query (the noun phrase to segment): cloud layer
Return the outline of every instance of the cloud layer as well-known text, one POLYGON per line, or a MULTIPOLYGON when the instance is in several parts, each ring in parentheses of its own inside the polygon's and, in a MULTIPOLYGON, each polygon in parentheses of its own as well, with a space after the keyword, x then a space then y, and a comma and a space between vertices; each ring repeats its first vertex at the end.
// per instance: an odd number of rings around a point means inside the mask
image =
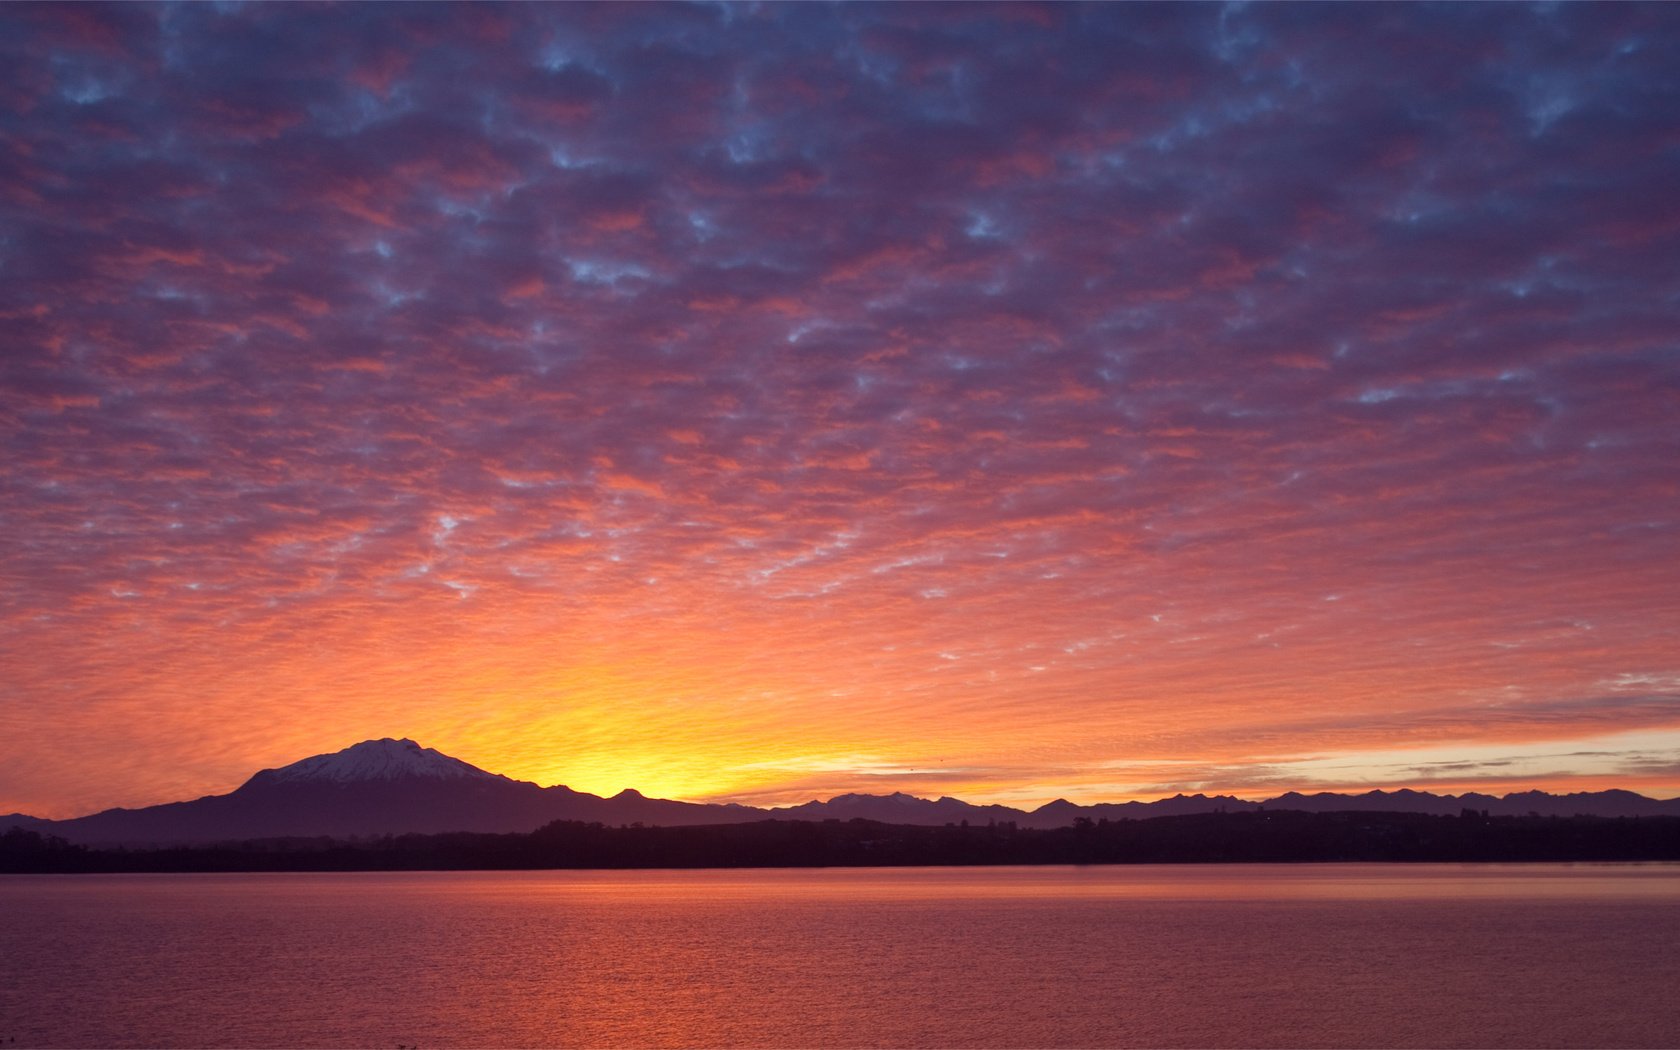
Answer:
POLYGON ((1673 793, 1675 753, 1629 743, 1619 765, 1575 743, 1680 728, 1680 11, 1660 4, 1523 7, 376 5, 23 5, 0 10, 0 654, 0 805, 53 816, 227 789, 243 774, 372 736, 406 735, 499 772, 596 790, 780 800, 881 784, 1018 802, 1183 787, 1239 788, 1332 755, 1345 784, 1442 775, 1434 751, 1473 745, 1496 777, 1500 751, 1562 755, 1548 784, 1605 777, 1673 793))

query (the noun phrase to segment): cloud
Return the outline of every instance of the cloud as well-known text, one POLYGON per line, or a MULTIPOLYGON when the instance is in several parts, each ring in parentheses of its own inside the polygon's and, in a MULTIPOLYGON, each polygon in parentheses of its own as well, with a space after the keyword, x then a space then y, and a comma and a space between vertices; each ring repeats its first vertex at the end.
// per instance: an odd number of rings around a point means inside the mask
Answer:
POLYGON ((1665 676, 1674 633, 1676 429, 1674 135, 1680 22, 1664 7, 1369 9, 434 7, 338 9, 21 6, 0 13, 0 247, 2 639, 11 669, 0 718, 27 757, 0 774, 0 805, 51 811, 181 797, 355 738, 402 731, 503 772, 701 795, 776 788, 727 782, 738 762, 844 752, 914 769, 944 754, 989 790, 1067 793, 1120 754, 1219 765, 1228 756, 1480 737, 1495 745, 1673 725, 1665 676), (1004 762, 1017 746, 1054 761, 1004 762))

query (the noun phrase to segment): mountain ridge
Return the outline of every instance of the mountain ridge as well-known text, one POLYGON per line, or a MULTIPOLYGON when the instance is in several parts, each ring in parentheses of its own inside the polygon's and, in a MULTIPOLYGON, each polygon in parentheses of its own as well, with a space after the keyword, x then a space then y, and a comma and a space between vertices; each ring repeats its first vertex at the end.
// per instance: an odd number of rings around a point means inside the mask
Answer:
POLYGON ((1079 823, 1260 810, 1406 812, 1453 816, 1467 809, 1493 816, 1680 816, 1680 799, 1658 800, 1623 789, 1557 795, 1532 789, 1500 796, 1472 792, 1440 795, 1408 788, 1354 794, 1292 791, 1258 802, 1227 795, 1181 794, 1148 802, 1078 804, 1059 798, 1028 811, 998 804, 976 804, 948 796, 930 800, 900 792, 883 795, 848 793, 786 807, 762 808, 730 803, 700 803, 651 798, 630 787, 607 799, 561 785, 546 787, 486 771, 405 738, 380 738, 257 773, 228 794, 133 809, 117 808, 59 821, 14 814, 0 816, 0 832, 14 826, 86 845, 159 845, 292 837, 353 837, 450 832, 527 832, 555 820, 621 825, 694 826, 768 820, 842 821, 859 819, 899 825, 1004 824, 1043 829, 1079 823))
POLYGON ((415 777, 430 779, 472 779, 511 780, 503 774, 494 774, 430 748, 425 748, 409 738, 381 738, 361 742, 337 752, 313 756, 281 767, 259 771, 246 783, 263 782, 281 783, 317 781, 350 782, 362 780, 387 780, 415 777))

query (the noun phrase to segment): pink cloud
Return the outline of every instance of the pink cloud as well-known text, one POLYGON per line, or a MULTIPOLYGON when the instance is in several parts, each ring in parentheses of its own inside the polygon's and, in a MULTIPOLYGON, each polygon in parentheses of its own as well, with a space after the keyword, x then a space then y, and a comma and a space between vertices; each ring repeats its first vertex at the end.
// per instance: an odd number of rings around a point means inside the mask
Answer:
POLYGON ((949 755, 1067 794, 1124 757, 1266 771, 1268 752, 1553 739, 1673 726, 1672 689, 1632 697, 1602 683, 1672 672, 1676 384, 1672 335, 1674 18, 1659 7, 1384 12, 1050 7, 719 11, 649 7, 340 9, 52 8, 1 11, 1 313, 13 337, 0 361, 2 642, 18 659, 6 718, 33 758, 0 774, 0 810, 149 802, 227 787, 218 778, 398 730, 528 772, 594 763, 710 770, 709 793, 728 794, 734 754, 806 754, 814 743, 921 764, 949 755), (139 753, 167 760, 118 762, 106 795, 89 795, 90 756, 139 753), (86 756, 52 742, 81 733, 86 756))

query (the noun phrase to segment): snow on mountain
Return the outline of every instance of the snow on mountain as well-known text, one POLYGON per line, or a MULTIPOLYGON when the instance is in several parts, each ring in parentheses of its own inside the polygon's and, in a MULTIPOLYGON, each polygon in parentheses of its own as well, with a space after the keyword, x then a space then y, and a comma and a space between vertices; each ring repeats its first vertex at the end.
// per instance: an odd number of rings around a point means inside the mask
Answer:
POLYGON ((896 806, 921 807, 928 805, 930 801, 902 792, 895 792, 889 795, 882 796, 852 793, 844 794, 830 799, 829 805, 853 803, 866 801, 875 802, 896 806))
POLYGON ((251 781, 271 784, 290 784, 310 782, 331 782, 342 783, 395 780, 413 778, 441 780, 473 779, 507 781, 506 777, 491 773, 408 739, 384 739, 365 741, 335 753, 314 756, 279 768, 260 771, 251 781))

